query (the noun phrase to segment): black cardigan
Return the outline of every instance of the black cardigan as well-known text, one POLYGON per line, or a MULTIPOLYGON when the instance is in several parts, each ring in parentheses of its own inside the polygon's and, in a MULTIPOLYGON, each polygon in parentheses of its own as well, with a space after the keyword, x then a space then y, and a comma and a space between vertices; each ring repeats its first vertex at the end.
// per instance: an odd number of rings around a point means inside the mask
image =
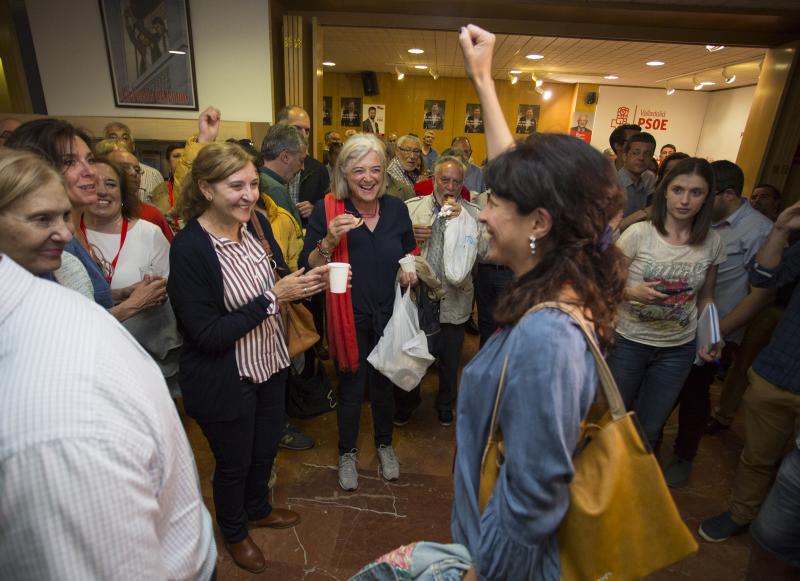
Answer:
MULTIPOLYGON (((179 377, 186 413, 199 421, 224 421, 234 419, 242 414, 242 386, 235 357, 235 342, 265 320, 271 301, 265 296, 259 296, 249 303, 231 312, 225 308, 222 272, 216 252, 211 241, 196 219, 191 219, 176 236, 170 248, 170 271, 167 290, 184 341, 181 355, 179 377)), ((280 274, 285 276, 289 271, 267 220, 261 214, 256 213, 271 247, 280 274)), ((248 224, 249 231, 256 237, 252 224, 248 224)))

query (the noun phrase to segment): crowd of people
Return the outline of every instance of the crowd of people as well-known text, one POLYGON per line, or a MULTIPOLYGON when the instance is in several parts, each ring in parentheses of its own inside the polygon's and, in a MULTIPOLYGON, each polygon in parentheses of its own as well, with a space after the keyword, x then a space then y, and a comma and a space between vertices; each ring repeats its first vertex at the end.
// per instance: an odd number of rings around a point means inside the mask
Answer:
POLYGON ((331 358, 337 383, 338 485, 345 491, 357 490, 362 403, 368 395, 380 475, 389 482, 401 478, 392 430, 407 425, 422 402, 419 388, 401 391, 367 361, 392 316, 397 284, 415 297, 431 353, 438 359, 437 418, 445 428, 457 421, 452 536, 467 555, 457 565, 469 579, 559 579, 557 530, 569 506, 569 488, 582 422, 595 400, 598 369, 578 324, 559 309, 534 307, 554 300, 571 305, 591 324, 628 410, 633 410, 671 488, 688 484, 701 436, 726 430, 743 401, 747 434, 728 511, 702 521, 698 534, 715 543, 750 529, 760 545, 793 567, 800 566, 800 432, 800 370, 798 366, 800 245, 792 243, 800 226, 800 203, 782 209, 780 191, 762 183, 745 199, 743 171, 733 162, 700 159, 663 144, 634 124, 614 129, 606 156, 574 136, 533 133, 516 143, 504 120, 491 75, 494 36, 470 24, 459 34, 467 72, 480 99, 488 160, 476 164, 468 136, 458 136, 440 153, 434 148, 435 132, 381 135, 376 127, 346 136, 327 132, 322 162, 308 156, 311 119, 298 105, 281 109, 258 150, 250 141, 217 142, 222 114, 211 106, 199 115, 197 134, 167 152, 168 177, 140 162, 130 127, 114 121, 97 142, 65 121, 48 118, 3 125, 0 166, 0 368, 4 378, 0 411, 1 569, 12 578, 214 578, 217 552, 209 513, 200 495, 192 454, 171 395, 199 425, 214 455, 213 498, 217 526, 236 565, 255 574, 266 569, 265 557, 248 532, 253 527, 292 528, 302 517, 270 502, 278 448, 309 449, 315 441, 287 421, 288 380, 331 358), (478 505, 482 454, 494 420, 504 438, 505 459, 487 506, 478 505), (303 353, 289 357, 286 314, 293 303, 308 306, 321 341, 303 353), (456 220, 480 233, 470 257, 451 254, 445 236, 456 220), (680 426, 671 457, 661 452, 662 431, 677 406, 680 426), (329 268, 338 262, 350 264, 347 292, 332 293, 329 268), (713 305, 719 316, 719 340, 705 341, 700 321, 713 305), (466 367, 459 369, 466 332, 479 334, 480 350, 466 367), (718 376, 723 382, 719 409, 711 410, 709 389, 718 376), (466 261, 467 276, 455 277, 447 262, 466 261), (410 254, 416 267, 407 271, 397 263, 410 254))

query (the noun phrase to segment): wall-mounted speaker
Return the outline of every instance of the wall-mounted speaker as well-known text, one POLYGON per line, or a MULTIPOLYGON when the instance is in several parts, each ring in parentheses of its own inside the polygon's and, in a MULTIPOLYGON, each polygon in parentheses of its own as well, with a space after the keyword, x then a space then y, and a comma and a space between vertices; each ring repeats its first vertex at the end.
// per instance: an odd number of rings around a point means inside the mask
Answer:
POLYGON ((371 71, 365 71, 361 73, 363 88, 363 92, 365 96, 371 96, 379 94, 379 89, 378 85, 377 76, 375 72, 371 71))
POLYGON ((591 92, 587 92, 585 96, 585 103, 588 104, 595 104, 597 101, 597 93, 593 91, 591 92))

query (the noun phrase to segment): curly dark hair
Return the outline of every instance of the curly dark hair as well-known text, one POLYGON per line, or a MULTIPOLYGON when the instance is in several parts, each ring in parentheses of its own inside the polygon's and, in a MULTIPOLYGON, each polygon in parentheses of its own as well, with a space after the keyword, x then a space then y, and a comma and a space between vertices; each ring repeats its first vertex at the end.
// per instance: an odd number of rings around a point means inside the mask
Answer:
POLYGON ((63 173, 63 163, 62 158, 64 154, 70 152, 71 143, 74 138, 78 138, 84 141, 88 148, 91 144, 91 139, 86 132, 61 119, 43 118, 26 122, 16 129, 6 142, 6 146, 14 149, 31 151, 46 160, 58 171, 63 173))
POLYGON ((578 303, 589 311, 602 347, 610 346, 618 306, 622 301, 627 276, 623 253, 611 242, 611 230, 608 225, 624 206, 624 194, 617 181, 613 166, 606 157, 581 140, 561 134, 534 134, 511 150, 490 161, 485 170, 485 178, 492 195, 512 202, 520 214, 527 215, 539 208, 545 209, 552 218, 552 226, 548 234, 536 243, 541 251, 541 259, 534 268, 514 280, 499 300, 494 313, 495 320, 502 326, 513 325, 523 317, 527 310, 538 303, 557 299, 565 286, 571 286, 578 298, 578 303))

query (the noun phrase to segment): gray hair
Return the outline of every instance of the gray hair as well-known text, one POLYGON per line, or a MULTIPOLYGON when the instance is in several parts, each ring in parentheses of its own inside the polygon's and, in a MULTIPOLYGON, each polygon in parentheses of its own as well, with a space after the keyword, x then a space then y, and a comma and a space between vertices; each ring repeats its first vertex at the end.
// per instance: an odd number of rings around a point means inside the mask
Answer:
POLYGON ((421 148, 421 141, 418 136, 409 134, 405 134, 397 139, 396 144, 397 146, 401 146, 408 141, 414 140, 421 148))
POLYGON ((347 180, 347 175, 351 166, 372 152, 376 153, 379 159, 381 170, 382 180, 378 188, 378 197, 384 196, 387 182, 385 174, 387 164, 385 147, 382 141, 372 133, 359 133, 349 138, 342 147, 333 172, 331 182, 331 190, 337 200, 349 198, 349 188, 347 180))
POLYGON ((466 174, 467 168, 462 159, 458 156, 450 154, 446 155, 443 153, 434 163, 432 169, 432 173, 436 174, 439 167, 443 166, 445 164, 450 163, 454 164, 460 168, 465 176, 466 174))
POLYGON ((266 161, 271 161, 277 159, 282 152, 286 151, 293 154, 306 150, 308 147, 308 142, 299 132, 294 126, 288 125, 279 124, 271 126, 262 142, 261 149, 261 153, 266 161))

